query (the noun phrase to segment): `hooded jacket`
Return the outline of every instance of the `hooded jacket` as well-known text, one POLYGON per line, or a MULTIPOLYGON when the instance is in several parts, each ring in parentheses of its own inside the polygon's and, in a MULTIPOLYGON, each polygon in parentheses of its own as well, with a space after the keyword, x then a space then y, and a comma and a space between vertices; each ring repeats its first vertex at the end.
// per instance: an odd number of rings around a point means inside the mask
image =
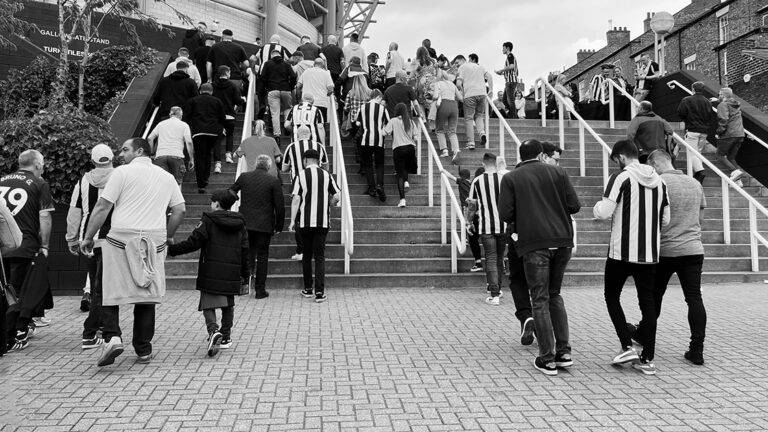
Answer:
POLYGON ((221 134, 223 129, 226 118, 225 114, 226 110, 221 101, 217 98, 209 94, 204 94, 191 98, 184 110, 184 119, 190 126, 192 136, 201 134, 217 136, 221 134))
POLYGON ((744 137, 745 133, 743 125, 742 113, 740 108, 740 104, 737 100, 722 101, 717 108, 718 125, 717 130, 717 134, 720 139, 744 137))
POLYGON ((342 48, 345 60, 349 64, 351 61, 352 57, 359 57, 361 61, 361 66, 364 71, 368 71, 367 57, 365 51, 358 42, 351 42, 342 48))
POLYGON ((637 146, 641 154, 645 155, 663 146, 668 135, 672 135, 673 131, 670 124, 665 120, 652 112, 635 115, 630 123, 627 130, 628 138, 631 141, 637 146))
POLYGON ((290 64, 284 60, 281 56, 277 56, 270 59, 264 66, 262 70, 262 80, 267 91, 292 91, 296 84, 297 78, 296 74, 290 64))
POLYGON ((573 229, 570 215, 578 212, 581 206, 578 196, 563 168, 545 164, 535 159, 522 162, 502 178, 499 199, 499 214, 502 220, 508 224, 507 232, 518 234, 517 253, 521 256, 531 251, 550 248, 573 247, 573 229))
POLYGON ((182 46, 188 49, 190 57, 192 57, 197 49, 205 45, 204 40, 203 34, 197 28, 194 28, 186 30, 182 46))
MULTIPOLYGON (((113 167, 95 168, 84 175, 73 191, 67 216, 67 231, 65 236, 67 243, 71 246, 78 243, 82 239, 91 214, 107 182, 114 171, 113 167)), ((104 223, 97 234, 97 238, 101 239, 105 238, 110 229, 112 211, 111 210, 104 223)))
POLYGON ((705 96, 699 93, 683 98, 678 108, 677 113, 680 119, 684 121, 686 130, 690 132, 703 133, 708 133, 710 129, 712 117, 714 115, 711 102, 705 96))
POLYGON ((247 262, 248 252, 248 239, 244 218, 240 213, 223 210, 218 210, 208 213, 204 213, 200 221, 188 239, 169 246, 169 255, 175 256, 201 250, 199 259, 198 274, 196 285, 197 290, 216 295, 238 295, 241 283, 248 279, 249 273, 247 262))
POLYGON ((213 96, 219 99, 223 105, 225 115, 235 117, 235 106, 239 106, 243 107, 244 103, 242 99, 240 89, 227 78, 219 77, 213 83, 213 96))
POLYGON ((670 224, 670 209, 666 184, 652 167, 635 161, 611 176, 602 199, 593 207, 593 215, 599 219, 612 218, 611 235, 609 246, 608 258, 633 263, 657 263, 660 247, 660 226, 670 224), (658 193, 646 194, 647 189, 658 189, 658 193), (644 246, 651 245, 650 251, 644 246), (641 234, 646 237, 640 239, 641 234), (655 201, 650 197, 656 197, 655 201))
POLYGON ((171 107, 176 106, 183 108, 189 100, 199 94, 197 86, 187 73, 182 71, 176 71, 168 76, 161 79, 155 91, 153 98, 153 103, 160 107, 159 116, 167 118, 171 107))

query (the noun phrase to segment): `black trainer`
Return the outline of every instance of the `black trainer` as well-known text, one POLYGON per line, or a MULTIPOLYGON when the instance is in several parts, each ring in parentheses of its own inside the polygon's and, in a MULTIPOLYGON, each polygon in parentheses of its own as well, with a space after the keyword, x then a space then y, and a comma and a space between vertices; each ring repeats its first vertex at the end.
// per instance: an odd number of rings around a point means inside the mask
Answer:
POLYGON ((696 351, 690 350, 685 352, 684 357, 685 359, 689 361, 695 365, 702 365, 704 364, 703 353, 702 351, 696 351))
POLYGON ((326 301, 327 300, 327 296, 323 293, 318 293, 316 294, 315 295, 315 302, 317 303, 321 303, 326 301))
POLYGON ((627 330, 629 331, 632 341, 641 346, 643 345, 640 339, 639 330, 638 332, 639 325, 637 325, 630 323, 626 323, 627 330))
POLYGON ((301 291, 301 295, 306 298, 310 298, 313 297, 314 293, 312 289, 310 288, 306 288, 301 291))
POLYGON ((484 134, 482 136, 481 134, 481 139, 480 139, 482 147, 483 145, 484 147, 487 142, 487 138, 485 134, 484 134))
POLYGON ((541 358, 537 357, 534 362, 534 365, 536 369, 549 376, 554 376, 558 374, 557 368, 555 362, 550 362, 545 364, 541 358))
POLYGON ((532 317, 528 317, 522 325, 521 334, 520 340, 522 345, 527 346, 532 344, 534 340, 534 321, 532 317))
POLYGON ((573 365, 573 361, 572 357, 570 353, 562 353, 564 354, 559 354, 555 356, 555 363, 556 367, 561 368, 565 368, 569 367, 573 365))
POLYGON ((219 352, 221 343, 224 336, 218 331, 211 333, 209 339, 207 354, 210 357, 214 357, 219 352))
POLYGON ((387 197, 383 189, 383 187, 379 186, 375 189, 375 192, 381 202, 386 202, 387 198, 387 197))

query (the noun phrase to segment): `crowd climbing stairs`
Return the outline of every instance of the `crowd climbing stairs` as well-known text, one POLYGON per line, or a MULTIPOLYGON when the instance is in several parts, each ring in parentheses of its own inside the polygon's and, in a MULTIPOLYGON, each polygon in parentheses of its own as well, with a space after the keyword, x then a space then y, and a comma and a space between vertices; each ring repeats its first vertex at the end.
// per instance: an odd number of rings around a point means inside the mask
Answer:
MULTIPOLYGON (((485 287, 484 273, 469 273, 473 260, 469 250, 459 258, 457 274, 451 274, 451 246, 441 244, 439 171, 434 171, 435 207, 428 207, 427 143, 424 139, 421 154, 424 174, 411 176, 406 208, 396 208, 398 197, 390 148, 386 152, 385 178, 386 204, 367 195, 365 177, 357 174, 359 168, 351 141, 343 142, 354 219, 355 243, 350 275, 344 275, 344 249, 340 242, 340 208, 332 208, 333 223, 326 251, 326 284, 329 288, 398 287, 448 288, 453 287, 485 287)), ((593 220, 592 207, 603 193, 602 158, 599 144, 587 133, 586 142, 586 176, 579 177, 578 124, 574 121, 567 125, 561 164, 568 172, 582 202, 582 209, 576 216, 578 227, 578 248, 566 271, 565 286, 601 286, 611 221, 593 220)), ((721 180, 709 170, 703 186, 709 207, 705 210, 702 236, 705 246, 705 257, 703 283, 753 282, 768 279, 768 273, 750 271, 749 207, 746 200, 731 189, 731 244, 724 244, 721 180)), ((301 289, 301 262, 290 260, 295 251, 293 233, 284 232, 272 238, 267 289, 301 289)), ((488 134, 490 149, 479 147, 474 151, 463 150, 466 141, 463 122, 460 118, 458 132, 463 148, 456 166, 447 158, 442 159, 444 166, 456 176, 460 166, 473 172, 481 163, 484 151, 499 153, 498 120, 492 118, 488 134)), ((187 175, 182 189, 188 205, 186 219, 175 238, 183 239, 190 233, 204 211, 209 211, 210 195, 198 195, 193 175, 187 175)), ((173 289, 193 289, 197 268, 197 253, 167 260, 168 286, 173 289)), ((533 138, 559 143, 558 122, 549 122, 548 127, 541 127, 539 120, 509 120, 510 125, 521 140, 533 138)), ((609 145, 626 137, 626 122, 616 122, 616 128, 609 128, 607 122, 589 122, 609 145)), ((235 164, 224 164, 222 174, 212 174, 209 190, 228 187, 234 182, 235 164)), ((768 207, 768 198, 761 196, 762 188, 753 180, 743 188, 762 204, 768 207)), ((287 173, 282 173, 286 202, 286 218, 290 215, 290 181, 287 173)), ((515 162, 515 155, 507 136, 506 159, 510 168, 515 162)), ((761 248, 760 268, 768 269, 768 252, 761 248)), ((678 168, 685 168, 685 156, 682 151, 677 163, 678 168)), ((237 121, 236 142, 240 141, 242 121, 237 121)), ((768 229, 768 222, 758 220, 759 227, 768 229)), ((288 141, 284 137, 279 148, 284 149, 288 141)), ((710 152, 707 157, 714 162, 714 155, 710 152)))

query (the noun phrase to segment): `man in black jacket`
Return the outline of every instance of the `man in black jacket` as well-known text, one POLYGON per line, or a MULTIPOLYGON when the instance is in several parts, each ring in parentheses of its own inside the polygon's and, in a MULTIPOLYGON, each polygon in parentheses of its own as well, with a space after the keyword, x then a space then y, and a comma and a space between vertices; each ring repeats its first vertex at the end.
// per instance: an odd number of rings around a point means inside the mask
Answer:
POLYGON ((499 213, 502 220, 508 224, 519 255, 523 257, 526 281, 530 291, 535 325, 539 343, 539 355, 534 362, 535 368, 548 375, 557 375, 557 367, 567 367, 573 364, 569 342, 569 333, 566 310, 560 292, 564 274, 573 246, 573 232, 570 215, 578 212, 580 208, 579 199, 565 171, 560 167, 543 163, 543 149, 540 141, 528 140, 519 147, 521 161, 515 169, 502 178, 499 200, 499 213))
MULTIPOLYGON (((217 98, 222 102, 226 116, 226 120, 224 124, 226 151, 225 157, 226 163, 233 163, 232 153, 233 151, 236 111, 236 107, 244 107, 245 104, 239 86, 233 84, 230 80, 231 69, 227 66, 220 66, 217 72, 217 77, 213 83, 213 96, 217 98)), ((216 160, 219 165, 222 161, 220 154, 216 160)), ((220 149, 220 145, 217 145, 217 149, 220 149)))
POLYGON ((212 150, 216 159, 218 152, 216 149, 219 137, 224 129, 225 119, 225 109, 220 100, 212 95, 213 88, 210 83, 204 83, 201 87, 202 94, 190 100, 184 111, 184 120, 190 125, 194 149, 196 178, 198 187, 198 193, 202 194, 206 193, 205 188, 207 187, 210 174, 212 159, 211 154, 212 150))
MULTIPOLYGON (((697 81, 692 84, 694 94, 683 98, 678 108, 677 113, 681 120, 685 121, 686 134, 685 139, 688 144, 702 152, 706 148, 707 140, 707 135, 711 125, 714 114, 710 100, 703 95, 704 86, 703 82, 697 81)), ((702 184, 705 177, 703 163, 698 157, 689 154, 694 172, 693 177, 702 184)))
POLYGON ((272 162, 271 158, 266 155, 258 155, 256 162, 256 167, 253 171, 244 173, 240 175, 230 189, 235 194, 241 191, 241 202, 240 211, 245 217, 249 241, 249 268, 253 276, 255 263, 255 299, 265 298, 269 295, 265 288, 268 271, 269 248, 272 235, 282 232, 285 218, 285 207, 284 198, 280 181, 268 173, 272 162))
POLYGON ((280 117, 281 113, 286 115, 292 106, 292 92, 296 84, 297 76, 289 63, 285 61, 280 51, 273 49, 270 60, 262 68, 261 78, 267 92, 267 98, 272 120, 273 131, 273 135, 278 138, 281 134, 281 126, 280 117))
POLYGON ((177 70, 168 76, 161 79, 156 89, 152 99, 155 106, 159 106, 158 115, 152 128, 160 121, 169 118, 170 109, 175 106, 180 107, 185 107, 188 101, 199 94, 197 85, 194 80, 189 77, 188 70, 189 64, 183 61, 177 63, 177 70))

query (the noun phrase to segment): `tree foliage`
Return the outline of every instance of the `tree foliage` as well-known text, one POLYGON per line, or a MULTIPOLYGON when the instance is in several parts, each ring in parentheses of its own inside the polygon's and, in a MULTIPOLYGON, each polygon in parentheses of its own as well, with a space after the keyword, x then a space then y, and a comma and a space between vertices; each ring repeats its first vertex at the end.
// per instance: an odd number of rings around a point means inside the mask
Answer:
POLYGON ((41 152, 45 158, 45 172, 44 177, 49 183, 53 197, 59 201, 67 199, 70 195, 73 187, 90 167, 90 151, 96 144, 103 143, 116 150, 116 140, 107 123, 98 117, 73 109, 44 111, 29 119, 11 119, 0 122, 0 173, 14 172, 17 168, 18 155, 24 150, 35 149, 41 152))
POLYGON ((22 34, 30 30, 37 30, 37 26, 14 16, 23 9, 28 0, 0 0, 0 49, 9 49, 14 52, 17 48, 11 37, 16 34, 22 34))

